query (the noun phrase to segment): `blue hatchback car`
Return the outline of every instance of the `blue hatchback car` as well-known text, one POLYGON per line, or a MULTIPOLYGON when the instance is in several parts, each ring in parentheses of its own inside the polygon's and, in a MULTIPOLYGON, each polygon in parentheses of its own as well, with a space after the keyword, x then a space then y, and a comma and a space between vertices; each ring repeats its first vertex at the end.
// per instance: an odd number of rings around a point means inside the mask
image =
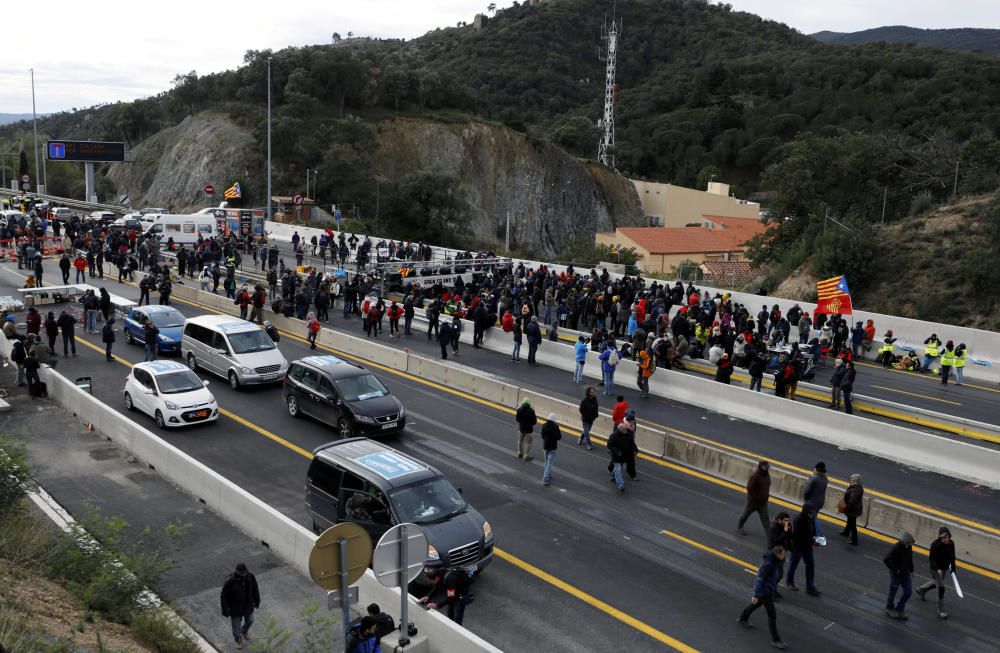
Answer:
POLYGON ((184 315, 174 308, 168 306, 154 305, 148 305, 131 309, 125 318, 123 327, 125 341, 129 344, 145 344, 144 335, 144 328, 147 320, 151 320, 159 330, 158 352, 163 354, 174 353, 180 353, 183 326, 185 319, 184 315))

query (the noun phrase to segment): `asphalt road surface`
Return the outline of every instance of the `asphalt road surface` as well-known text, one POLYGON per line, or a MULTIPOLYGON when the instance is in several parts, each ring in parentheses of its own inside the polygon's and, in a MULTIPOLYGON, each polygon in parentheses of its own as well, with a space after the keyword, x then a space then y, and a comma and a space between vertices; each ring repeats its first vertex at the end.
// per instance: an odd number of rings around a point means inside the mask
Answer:
MULTIPOLYGON (((768 645, 764 615, 755 615, 756 631, 744 632, 734 621, 748 599, 765 540, 758 524, 750 521, 747 538, 733 531, 744 499, 742 491, 671 464, 645 458, 639 462, 640 479, 620 495, 606 479, 606 452, 600 445, 591 452, 574 447, 573 425, 566 426, 552 487, 542 488, 539 443, 534 462, 522 462, 513 455, 515 425, 509 409, 479 403, 405 375, 375 370, 409 409, 408 430, 390 444, 440 468, 491 523, 497 536, 498 558, 476 582, 477 601, 467 610, 466 626, 506 651, 661 650, 750 651, 768 645)), ((819 599, 790 591, 778 605, 780 630, 790 645, 815 650, 941 650, 980 651, 1000 648, 1000 638, 993 624, 1000 595, 996 578, 965 571, 962 579, 967 598, 959 602, 949 593, 951 620, 939 623, 931 604, 911 603, 911 619, 904 624, 883 617, 887 576, 882 560, 890 545, 866 533, 859 548, 849 547, 836 535, 837 524, 824 524, 831 545, 817 551, 819 599)), ((164 438, 305 525, 310 524, 303 505, 303 484, 309 450, 335 437, 332 428, 287 415, 277 386, 233 391, 219 378, 210 386, 226 413, 216 424, 163 433, 164 438)), ((822 458, 838 479, 860 470, 871 488, 990 523, 996 522, 996 494, 940 477, 910 470, 876 458, 840 451, 779 430, 737 421, 660 398, 642 402, 638 417, 761 453, 803 468, 822 458)), ((95 395, 122 412, 121 392, 128 362, 139 362, 143 350, 116 342, 117 363, 105 363, 98 336, 79 334, 78 357, 60 360, 59 371, 69 377, 92 376, 95 395)), ((463 347, 457 362, 570 398, 579 389, 564 372, 509 363, 503 355, 463 347)), ((286 334, 279 345, 289 361, 309 354, 303 340, 286 334)), ((423 354, 427 338, 416 335, 404 344, 423 354)), ((190 317, 207 311, 175 301, 176 307, 190 317)), ((917 579, 926 578, 926 560, 916 555, 917 579)), ((17 279, 6 274, 0 294, 9 294, 17 279)), ((133 418, 153 429, 152 419, 136 414, 133 418)), ((112 279, 110 290, 124 294, 112 279)), ((347 327, 358 334, 358 320, 347 327)), ((634 406, 640 401, 626 390, 634 406)))

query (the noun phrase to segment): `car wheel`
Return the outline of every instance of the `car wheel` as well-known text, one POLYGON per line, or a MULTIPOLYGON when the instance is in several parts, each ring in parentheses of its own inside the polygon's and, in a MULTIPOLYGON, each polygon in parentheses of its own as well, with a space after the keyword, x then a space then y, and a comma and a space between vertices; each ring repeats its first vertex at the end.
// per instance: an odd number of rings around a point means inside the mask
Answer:
POLYGON ((166 423, 162 413, 160 410, 157 410, 154 416, 157 427, 161 429, 166 429, 166 423))
POLYGON ((228 373, 228 379, 230 387, 234 390, 238 390, 240 386, 238 376, 233 370, 228 373))
POLYGON ((298 406, 297 399, 294 394, 288 396, 287 401, 288 412, 291 417, 297 417, 300 415, 298 406))
POLYGON ((188 368, 194 372, 197 372, 199 368, 196 359, 194 355, 189 353, 187 359, 188 368))
POLYGON ((124 395, 124 405, 128 411, 134 411, 135 409, 130 393, 126 392, 124 395))
POLYGON ((338 432, 341 438, 348 438, 352 437, 353 433, 353 427, 350 421, 345 418, 338 419, 338 432))
POLYGON ((134 339, 131 332, 127 329, 126 328, 124 335, 124 339, 127 345, 133 345, 134 343, 134 339))

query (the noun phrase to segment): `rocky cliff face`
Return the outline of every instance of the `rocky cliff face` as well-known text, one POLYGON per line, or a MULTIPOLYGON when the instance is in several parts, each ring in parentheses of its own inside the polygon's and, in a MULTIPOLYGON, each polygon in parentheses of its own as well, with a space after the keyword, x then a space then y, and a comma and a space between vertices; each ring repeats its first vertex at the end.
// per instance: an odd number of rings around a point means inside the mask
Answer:
POLYGON ((523 135, 505 128, 476 122, 453 124, 402 118, 380 123, 377 159, 383 175, 393 178, 419 168, 438 168, 457 177, 470 213, 471 230, 479 238, 502 247, 505 237, 507 213, 511 221, 511 247, 551 258, 577 237, 592 243, 595 231, 609 231, 621 226, 642 226, 643 218, 639 198, 632 184, 616 173, 598 165, 585 164, 549 143, 531 141, 523 135))
MULTIPOLYGON (((479 242, 503 247, 508 212, 511 219, 511 246, 523 252, 553 258, 576 238, 593 243, 594 232, 642 224, 643 219, 639 198, 632 184, 616 173, 596 164, 585 164, 548 143, 535 142, 507 128, 474 122, 451 124, 418 119, 394 119, 380 123, 375 159, 383 176, 392 180, 415 170, 437 168, 458 178, 469 216, 470 230, 479 242)), ((207 182, 215 185, 217 202, 229 180, 239 179, 248 187, 262 184, 263 164, 252 136, 218 113, 201 113, 147 139, 134 148, 135 163, 111 165, 109 175, 119 192, 131 196, 133 206, 165 206, 179 212, 206 206, 202 190, 207 182)))
POLYGON ((221 115, 210 112, 188 117, 178 125, 163 130, 139 144, 132 151, 135 155, 135 162, 114 164, 110 167, 108 175, 120 193, 129 195, 133 206, 166 206, 177 212, 206 206, 203 189, 209 182, 216 187, 215 199, 220 202, 224 186, 235 178, 246 184, 249 170, 260 171, 264 165, 256 151, 254 137, 221 115))

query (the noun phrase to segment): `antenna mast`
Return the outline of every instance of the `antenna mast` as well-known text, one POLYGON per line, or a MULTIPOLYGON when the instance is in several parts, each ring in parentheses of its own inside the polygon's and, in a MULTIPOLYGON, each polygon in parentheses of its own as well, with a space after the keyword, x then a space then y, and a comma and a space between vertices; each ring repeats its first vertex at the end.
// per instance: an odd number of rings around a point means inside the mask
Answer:
POLYGON ((601 58, 606 64, 606 79, 604 95, 604 111, 601 123, 603 127, 603 133, 599 144, 598 159, 603 165, 613 168, 615 167, 614 158, 615 138, 614 127, 614 104, 617 97, 617 83, 615 82, 618 39, 620 32, 620 26, 618 20, 615 16, 615 4, 613 1, 610 26, 606 18, 602 32, 602 38, 607 44, 606 52, 601 58))

